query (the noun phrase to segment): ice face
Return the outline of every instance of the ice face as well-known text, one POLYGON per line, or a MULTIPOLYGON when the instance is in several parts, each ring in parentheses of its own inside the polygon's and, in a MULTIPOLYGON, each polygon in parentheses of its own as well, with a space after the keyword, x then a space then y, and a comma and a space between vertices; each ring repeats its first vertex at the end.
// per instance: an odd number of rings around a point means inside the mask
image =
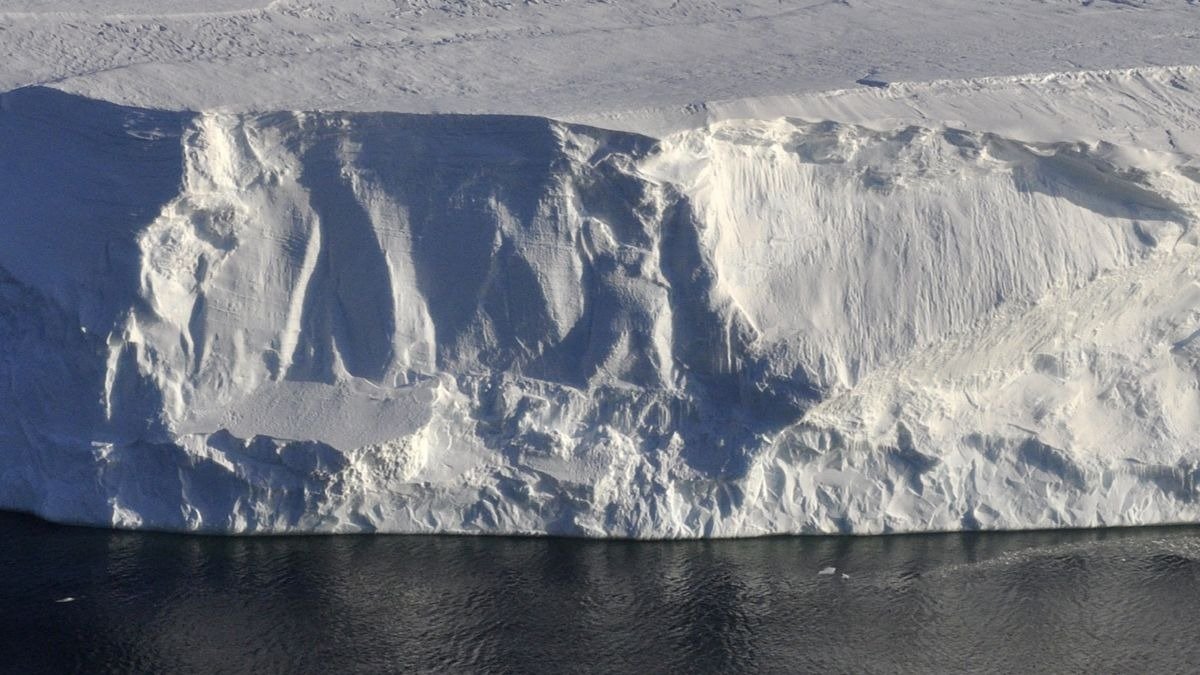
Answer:
MULTIPOLYGON (((950 123, 860 120, 864 107, 822 120, 734 116, 656 137, 532 117, 309 112, 171 113, 122 107, 43 89, 6 93, 0 123, 0 459, 0 505, 65 520, 122 526, 223 532, 348 531, 541 533, 642 537, 737 536, 784 532, 870 532, 1159 523, 1195 518, 1199 288, 1194 227, 1200 193, 1186 127, 1172 149, 1103 136, 1103 121, 1079 122, 1087 137, 980 129, 994 114, 950 123)), ((1171 129, 1185 123, 1196 96, 1169 84, 1187 71, 1127 76, 1121 87, 1152 87, 1175 105, 1133 109, 1171 129)), ((1009 101, 1035 118, 1050 100, 1084 109, 1079 101, 1029 85, 1009 101)))

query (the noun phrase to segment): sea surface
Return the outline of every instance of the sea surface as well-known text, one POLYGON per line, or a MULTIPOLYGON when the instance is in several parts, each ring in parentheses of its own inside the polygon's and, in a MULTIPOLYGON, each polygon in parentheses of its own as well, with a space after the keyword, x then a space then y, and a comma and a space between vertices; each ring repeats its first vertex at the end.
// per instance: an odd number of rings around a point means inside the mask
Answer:
POLYGON ((1196 672, 1200 667, 1200 527, 855 538, 801 537, 664 543, 466 537, 378 536, 231 538, 120 532, 52 525, 24 515, 0 514, 0 672, 478 672, 919 672, 1196 672))

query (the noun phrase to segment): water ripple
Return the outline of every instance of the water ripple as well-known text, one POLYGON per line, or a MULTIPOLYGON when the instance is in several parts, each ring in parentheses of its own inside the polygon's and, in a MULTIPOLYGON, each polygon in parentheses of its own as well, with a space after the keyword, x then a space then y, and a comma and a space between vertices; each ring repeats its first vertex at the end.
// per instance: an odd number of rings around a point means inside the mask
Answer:
POLYGON ((0 652, 12 657, 5 667, 15 672, 112 671, 141 672, 396 672, 400 671, 505 672, 1182 672, 1200 660, 1194 629, 1200 619, 1200 528, 851 538, 778 538, 740 541, 647 543, 530 539, 406 537, 201 538, 56 527, 22 516, 0 515, 0 604, 7 629, 0 632, 0 652), (837 567, 835 575, 817 575, 824 567, 837 567))

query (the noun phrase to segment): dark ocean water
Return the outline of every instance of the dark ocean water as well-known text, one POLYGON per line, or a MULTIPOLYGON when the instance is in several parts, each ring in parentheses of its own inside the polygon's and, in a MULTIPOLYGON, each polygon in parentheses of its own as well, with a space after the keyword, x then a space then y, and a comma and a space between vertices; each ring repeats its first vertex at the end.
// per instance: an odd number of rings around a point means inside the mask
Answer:
POLYGON ((8 672, 589 672, 1195 672, 1200 669, 1200 528, 845 538, 796 538, 666 543, 605 542, 551 539, 374 536, 227 538, 125 533, 50 525, 26 516, 0 514, 0 670, 8 672), (826 566, 838 567, 837 576, 817 575, 826 566))

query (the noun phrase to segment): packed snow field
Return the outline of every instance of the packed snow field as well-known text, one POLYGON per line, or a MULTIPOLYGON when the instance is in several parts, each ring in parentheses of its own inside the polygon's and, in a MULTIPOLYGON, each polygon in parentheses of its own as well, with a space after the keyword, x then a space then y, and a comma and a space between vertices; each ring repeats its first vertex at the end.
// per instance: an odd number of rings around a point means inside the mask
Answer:
POLYGON ((71 522, 214 532, 469 532, 661 537, 1133 525, 1197 520, 1200 453, 1200 71, 1200 9, 1187 3, 998 2, 972 12, 961 2, 707 3, 217 3, 198 13, 130 0, 100 10, 61 3, 0 0, 0 83, 0 260, 0 506, 71 522), (995 62, 1004 21, 1024 30, 1009 59, 995 62), (924 43, 933 13, 961 29, 924 43), (853 36, 876 22, 892 43, 853 36), (566 60, 594 43, 596 59, 566 60))

